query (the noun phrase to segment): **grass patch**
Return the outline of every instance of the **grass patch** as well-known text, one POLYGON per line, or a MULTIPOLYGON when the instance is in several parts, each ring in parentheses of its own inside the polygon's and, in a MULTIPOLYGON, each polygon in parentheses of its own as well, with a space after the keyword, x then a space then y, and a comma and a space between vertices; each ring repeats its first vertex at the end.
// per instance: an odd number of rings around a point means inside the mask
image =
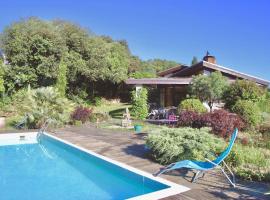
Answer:
POLYGON ((118 119, 122 119, 123 114, 124 114, 127 107, 130 109, 131 107, 131 105, 127 103, 105 103, 99 106, 94 106, 94 112, 97 113, 107 113, 113 118, 118 119))

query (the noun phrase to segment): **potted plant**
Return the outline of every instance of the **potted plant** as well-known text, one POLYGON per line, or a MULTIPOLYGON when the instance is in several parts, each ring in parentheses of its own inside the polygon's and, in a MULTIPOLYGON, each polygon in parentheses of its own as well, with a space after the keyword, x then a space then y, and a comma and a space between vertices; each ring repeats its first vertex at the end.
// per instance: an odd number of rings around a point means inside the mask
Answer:
POLYGON ((141 133, 143 125, 142 127, 142 124, 135 124, 134 127, 135 132, 137 133, 141 133))

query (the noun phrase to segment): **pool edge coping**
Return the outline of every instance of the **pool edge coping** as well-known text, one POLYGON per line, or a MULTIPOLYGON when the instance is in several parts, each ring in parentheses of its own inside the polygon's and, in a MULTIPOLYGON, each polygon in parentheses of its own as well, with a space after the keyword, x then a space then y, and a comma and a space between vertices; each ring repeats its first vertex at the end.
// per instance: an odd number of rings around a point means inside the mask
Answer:
POLYGON ((182 185, 177 184, 173 182, 160 177, 156 177, 149 173, 136 168, 121 162, 112 159, 97 153, 93 151, 80 146, 72 143, 64 139, 58 137, 48 132, 44 132, 43 134, 54 139, 64 143, 68 145, 78 149, 89 154, 111 163, 115 165, 128 170, 132 172, 143 176, 166 185, 171 186, 168 188, 146 194, 130 198, 127 200, 157 200, 163 198, 168 197, 185 192, 190 190, 191 189, 187 187, 182 185))

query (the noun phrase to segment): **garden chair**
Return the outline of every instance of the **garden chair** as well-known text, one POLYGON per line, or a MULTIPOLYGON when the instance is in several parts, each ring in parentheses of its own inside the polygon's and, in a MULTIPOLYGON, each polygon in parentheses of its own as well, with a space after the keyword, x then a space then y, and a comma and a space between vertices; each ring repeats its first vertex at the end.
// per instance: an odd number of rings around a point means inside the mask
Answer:
POLYGON ((210 170, 219 169, 220 169, 229 182, 234 188, 235 186, 235 177, 233 173, 228 166, 224 161, 224 160, 229 154, 231 150, 236 139, 238 133, 238 129, 235 129, 231 137, 230 142, 227 148, 214 160, 210 160, 206 158, 205 157, 205 162, 201 161, 197 161, 185 160, 170 164, 168 166, 154 174, 154 176, 157 176, 166 172, 177 169, 183 168, 192 169, 197 171, 194 175, 192 179, 192 182, 194 182, 198 179, 200 174, 203 173, 202 177, 200 178, 204 177, 205 172, 210 170), (225 169, 229 171, 232 176, 232 181, 229 176, 226 172, 225 169), (220 164, 223 163, 223 166, 220 164))

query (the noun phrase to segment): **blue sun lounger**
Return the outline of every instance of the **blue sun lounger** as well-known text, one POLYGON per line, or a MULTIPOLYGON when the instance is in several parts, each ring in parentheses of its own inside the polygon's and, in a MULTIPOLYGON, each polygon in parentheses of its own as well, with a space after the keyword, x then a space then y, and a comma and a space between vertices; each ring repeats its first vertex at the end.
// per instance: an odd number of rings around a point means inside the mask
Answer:
POLYGON ((235 177, 233 173, 229 168, 227 164, 223 161, 229 154, 231 150, 236 139, 238 133, 238 129, 235 129, 231 137, 230 142, 227 148, 214 160, 210 160, 206 158, 205 157, 206 161, 205 162, 199 161, 183 160, 169 165, 163 169, 162 169, 153 175, 157 176, 166 172, 177 169, 184 168, 192 169, 197 171, 194 175, 192 179, 192 182, 194 182, 198 179, 200 174, 203 173, 203 178, 205 173, 205 172, 211 170, 216 169, 220 169, 229 182, 234 188, 235 186, 235 177), (232 176, 232 181, 230 178, 227 173, 226 174, 225 168, 229 171, 232 176), (221 166, 221 163, 223 163, 223 166, 221 166))

